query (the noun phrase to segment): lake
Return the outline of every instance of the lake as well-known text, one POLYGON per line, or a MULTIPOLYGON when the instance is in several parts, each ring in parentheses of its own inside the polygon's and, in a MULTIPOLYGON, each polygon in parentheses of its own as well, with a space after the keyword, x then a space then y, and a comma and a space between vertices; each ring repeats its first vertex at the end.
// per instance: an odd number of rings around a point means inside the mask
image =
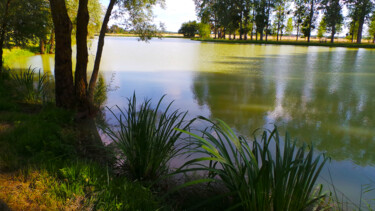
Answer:
MULTIPOLYGON (((170 101, 174 100, 173 108, 188 110, 190 119, 199 115, 223 120, 241 134, 250 137, 256 128, 266 128, 271 129, 276 125, 283 133, 286 131, 301 142, 313 143, 320 152, 326 152, 332 159, 323 173, 319 181, 325 184, 330 183, 329 171, 341 199, 343 193, 348 200, 358 204, 362 186, 371 183, 375 185, 375 50, 319 47, 307 47, 268 45, 205 43, 183 39, 154 39, 148 43, 140 42, 135 38, 108 37, 105 44, 101 67, 101 71, 107 83, 111 85, 112 91, 108 92, 107 107, 118 105, 123 108, 127 103, 126 99, 135 92, 139 101, 145 98, 153 98, 154 105, 165 93, 166 97, 162 105, 164 109, 170 101)), ((47 72, 53 70, 54 60, 53 55, 38 55, 21 59, 12 65, 16 68, 35 67, 47 72)), ((375 191, 364 194, 365 199, 375 199, 375 191)), ((95 52, 95 41, 90 49, 91 55, 90 68, 95 52)))

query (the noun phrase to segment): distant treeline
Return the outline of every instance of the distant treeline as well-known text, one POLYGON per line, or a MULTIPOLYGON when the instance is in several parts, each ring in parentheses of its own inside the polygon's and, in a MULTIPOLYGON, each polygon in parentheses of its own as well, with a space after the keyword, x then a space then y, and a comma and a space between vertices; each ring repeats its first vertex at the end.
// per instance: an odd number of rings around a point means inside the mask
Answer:
POLYGON ((238 34, 240 39, 245 39, 267 40, 269 35, 275 36, 279 41, 283 35, 289 35, 293 32, 297 33, 296 39, 302 36, 307 38, 307 42, 310 42, 311 34, 312 30, 318 30, 317 37, 321 38, 326 33, 330 34, 330 41, 334 42, 335 35, 342 32, 343 26, 347 27, 349 31, 345 36, 353 42, 361 43, 365 24, 368 24, 368 33, 375 43, 375 21, 374 0, 228 0, 224 1, 210 0, 194 0, 198 16, 202 24, 207 24, 215 38, 224 38, 228 35, 233 35, 236 40, 236 34, 238 34), (321 20, 318 25, 319 13, 323 14, 321 20), (348 12, 344 16, 343 11, 345 7, 348 12), (247 35, 251 35, 249 39, 247 35))

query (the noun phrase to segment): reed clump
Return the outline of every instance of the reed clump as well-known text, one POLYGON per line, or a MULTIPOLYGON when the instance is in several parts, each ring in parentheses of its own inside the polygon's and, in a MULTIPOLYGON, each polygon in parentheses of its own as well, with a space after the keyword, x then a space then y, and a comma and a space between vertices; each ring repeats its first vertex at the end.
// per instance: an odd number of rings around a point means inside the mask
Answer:
POLYGON ((206 171, 212 182, 216 182, 224 185, 229 191, 228 195, 236 201, 232 208, 241 208, 244 210, 304 210, 325 196, 322 192, 321 186, 315 186, 316 181, 327 159, 324 155, 314 155, 314 149, 304 144, 298 147, 294 141, 286 133, 283 142, 276 127, 273 131, 264 130, 260 138, 254 137, 253 141, 247 141, 245 137, 237 135, 227 124, 220 120, 214 122, 203 117, 200 118, 212 125, 210 128, 198 132, 203 136, 179 129, 176 130, 190 134, 193 138, 193 144, 195 147, 190 150, 190 153, 198 153, 203 155, 203 157, 192 159, 186 163, 178 170, 182 172, 197 171, 206 171))

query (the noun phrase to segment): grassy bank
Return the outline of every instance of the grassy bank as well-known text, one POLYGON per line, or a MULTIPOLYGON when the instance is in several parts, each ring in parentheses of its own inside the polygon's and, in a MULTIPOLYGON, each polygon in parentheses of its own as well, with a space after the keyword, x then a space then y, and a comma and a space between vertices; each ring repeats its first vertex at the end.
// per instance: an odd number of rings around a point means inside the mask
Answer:
POLYGON ((3 74, 0 78, 0 204, 4 203, 10 208, 16 210, 92 210, 155 210, 161 206, 151 191, 137 182, 133 182, 124 177, 118 177, 110 166, 86 158, 80 150, 79 139, 78 123, 74 119, 74 113, 56 108, 53 104, 45 104, 26 102, 19 98, 13 83, 8 74, 3 74))
POLYGON ((270 41, 250 40, 238 40, 218 39, 206 39, 196 38, 192 40, 195 40, 205 42, 227 43, 234 44, 232 43, 239 44, 263 44, 282 45, 286 45, 307 46, 316 46, 331 47, 335 47, 356 48, 369 48, 373 49, 375 48, 375 44, 370 44, 344 43, 334 43, 326 42, 322 43, 318 42, 313 42, 293 41, 270 41))

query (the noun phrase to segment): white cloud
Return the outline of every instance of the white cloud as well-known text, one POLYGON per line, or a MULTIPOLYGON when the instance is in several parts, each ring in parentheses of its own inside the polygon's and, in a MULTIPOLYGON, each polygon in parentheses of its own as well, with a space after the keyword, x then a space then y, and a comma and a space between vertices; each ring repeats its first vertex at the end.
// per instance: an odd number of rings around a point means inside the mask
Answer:
POLYGON ((167 32, 168 31, 177 32, 183 22, 186 22, 192 20, 196 20, 197 18, 195 12, 195 6, 193 0, 166 0, 166 8, 164 9, 160 8, 160 6, 155 7, 154 12, 155 16, 155 22, 162 22, 165 24, 167 32))

